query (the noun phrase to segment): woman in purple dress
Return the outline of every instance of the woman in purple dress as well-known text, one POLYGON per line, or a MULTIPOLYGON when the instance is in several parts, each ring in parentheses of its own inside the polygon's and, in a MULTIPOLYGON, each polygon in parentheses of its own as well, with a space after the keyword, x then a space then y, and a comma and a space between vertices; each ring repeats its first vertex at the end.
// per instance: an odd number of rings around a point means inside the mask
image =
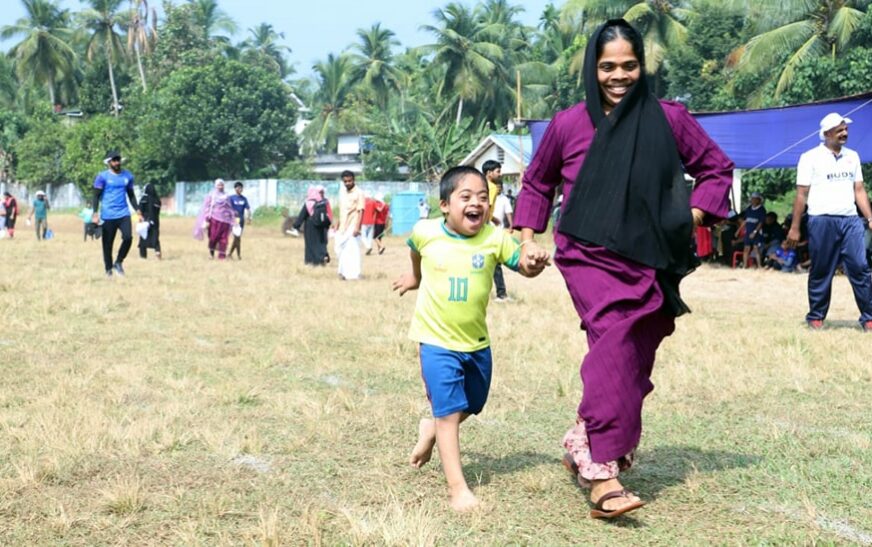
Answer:
POLYGON ((223 179, 216 179, 213 190, 205 196, 202 208, 197 218, 194 228, 194 238, 200 240, 208 235, 208 246, 210 255, 213 259, 217 249, 219 260, 225 260, 228 240, 233 224, 237 223, 239 219, 230 201, 230 195, 224 192, 225 185, 223 179))
POLYGON ((623 487, 617 475, 630 467, 641 435, 642 400, 653 388, 650 378, 657 348, 663 339, 674 331, 674 318, 689 310, 678 293, 679 281, 696 267, 690 241, 694 225, 709 225, 727 215, 733 164, 681 105, 655 99, 644 76, 644 45, 638 32, 624 20, 611 20, 599 27, 589 41, 585 57, 584 76, 587 101, 555 114, 524 177, 515 212, 515 227, 522 231, 522 261, 541 263, 542 249, 532 238, 546 229, 556 188, 562 183, 565 197, 555 235, 555 262, 563 276, 590 347, 580 366, 584 391, 574 426, 564 436, 565 464, 577 477, 580 485, 591 488, 592 518, 611 518, 643 506, 643 501, 623 487), (692 191, 684 181, 684 171, 696 179, 692 191))

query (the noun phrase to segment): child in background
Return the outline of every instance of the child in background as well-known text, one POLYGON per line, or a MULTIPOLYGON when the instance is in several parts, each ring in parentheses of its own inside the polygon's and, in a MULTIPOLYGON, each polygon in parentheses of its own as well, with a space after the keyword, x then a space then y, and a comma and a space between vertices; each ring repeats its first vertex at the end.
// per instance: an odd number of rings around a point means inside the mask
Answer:
POLYGON ((787 241, 785 239, 776 250, 769 255, 770 265, 774 269, 779 270, 785 273, 792 273, 795 271, 797 263, 797 253, 795 249, 790 248, 787 241))
POLYGON ((464 478, 460 459, 459 426, 468 416, 481 412, 487 399, 491 378, 492 358, 486 320, 486 311, 496 265, 500 263, 529 277, 537 275, 550 259, 544 251, 530 258, 529 264, 519 264, 520 246, 507 232, 488 223, 489 213, 488 185, 482 173, 471 167, 456 167, 447 171, 440 182, 440 208, 445 218, 421 220, 417 223, 409 240, 412 270, 393 282, 393 288, 401 294, 420 288, 409 336, 418 343, 422 375, 434 418, 423 418, 419 424, 419 437, 410 457, 411 467, 419 468, 429 461, 434 445, 438 444, 449 490, 450 506, 457 511, 470 510, 479 504, 464 478))

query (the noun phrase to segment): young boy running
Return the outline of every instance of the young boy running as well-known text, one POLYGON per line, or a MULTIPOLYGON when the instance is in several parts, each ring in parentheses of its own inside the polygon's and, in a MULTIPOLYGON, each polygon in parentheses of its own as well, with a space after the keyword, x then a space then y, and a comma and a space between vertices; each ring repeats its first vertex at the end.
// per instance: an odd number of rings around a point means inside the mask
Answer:
POLYGON ((525 263, 520 263, 520 245, 504 231, 489 223, 488 187, 482 174, 473 167, 455 167, 446 172, 440 183, 440 207, 445 219, 428 219, 417 222, 410 239, 412 270, 395 281, 392 288, 401 294, 420 288, 409 336, 418 343, 422 374, 434 419, 421 419, 419 426, 419 439, 410 456, 410 466, 418 468, 429 461, 434 444, 438 444, 449 490, 450 506, 457 511, 470 510, 479 504, 466 483, 460 462, 459 425, 472 414, 479 414, 487 399, 491 379, 492 359, 486 320, 486 310, 496 265, 500 263, 529 277, 537 276, 548 263, 549 257, 544 251, 530 255, 525 263))

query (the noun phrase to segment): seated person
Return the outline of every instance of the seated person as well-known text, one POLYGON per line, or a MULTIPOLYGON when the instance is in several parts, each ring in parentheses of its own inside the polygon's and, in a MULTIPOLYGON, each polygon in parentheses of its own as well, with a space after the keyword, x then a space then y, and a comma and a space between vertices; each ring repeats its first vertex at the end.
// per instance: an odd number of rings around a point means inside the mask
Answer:
POLYGON ((786 239, 784 230, 778 222, 778 215, 774 212, 767 212, 762 229, 763 242, 763 246, 765 250, 765 256, 767 257, 776 251, 780 246, 782 241, 786 239))
POLYGON ((767 268, 778 270, 785 273, 792 273, 795 271, 797 263, 797 254, 795 250, 788 247, 787 241, 785 239, 768 258, 769 260, 767 268))

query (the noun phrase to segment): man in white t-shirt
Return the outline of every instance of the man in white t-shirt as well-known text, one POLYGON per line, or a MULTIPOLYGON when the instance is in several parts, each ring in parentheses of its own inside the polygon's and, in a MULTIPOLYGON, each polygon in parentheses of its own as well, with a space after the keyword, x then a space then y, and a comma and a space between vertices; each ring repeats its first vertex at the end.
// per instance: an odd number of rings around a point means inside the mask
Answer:
POLYGON ((494 207, 493 218, 494 224, 500 227, 508 229, 510 233, 512 233, 513 215, 513 209, 510 198, 502 192, 496 196, 494 207))
POLYGON ((864 245, 865 228, 872 228, 872 209, 864 186, 859 154, 844 146, 848 137, 848 125, 853 121, 831 112, 821 120, 819 135, 823 142, 817 147, 802 154, 797 167, 797 193, 793 209, 793 220, 787 236, 788 245, 795 246, 800 238, 800 221, 807 204, 808 208, 808 238, 811 261, 808 282, 809 312, 805 319, 811 329, 821 329, 830 304, 832 280, 839 263, 843 264, 845 272, 852 286, 856 303, 861 313, 859 321, 864 331, 872 332, 872 272, 866 260, 864 245), (858 217, 857 208, 863 216, 858 217))

